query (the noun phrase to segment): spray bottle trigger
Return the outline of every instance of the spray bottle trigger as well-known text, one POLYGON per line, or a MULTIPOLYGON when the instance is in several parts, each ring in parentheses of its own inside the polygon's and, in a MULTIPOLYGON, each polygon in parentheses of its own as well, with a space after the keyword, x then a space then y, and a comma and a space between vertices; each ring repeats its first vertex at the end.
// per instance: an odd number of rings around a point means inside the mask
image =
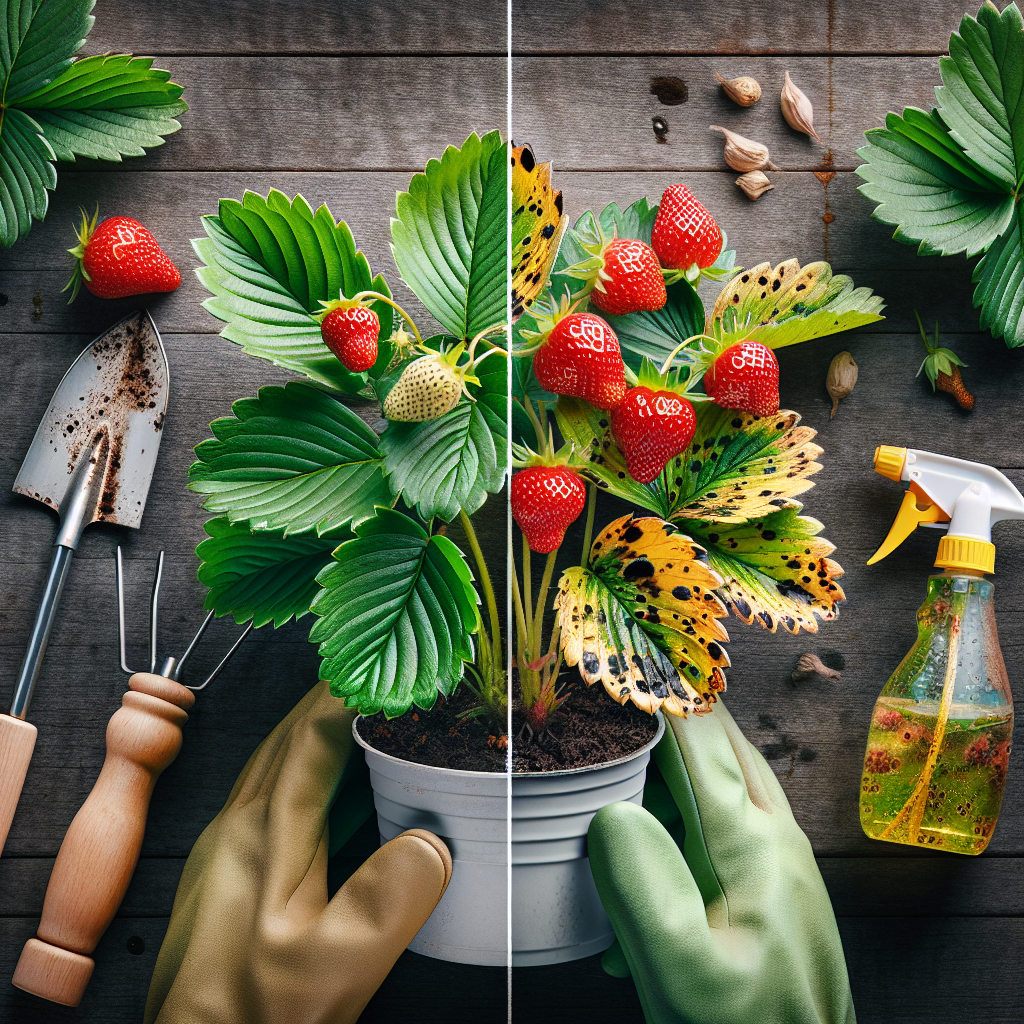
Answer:
POLYGON ((866 564, 872 565, 888 555, 907 539, 919 525, 948 522, 950 517, 939 506, 935 504, 913 483, 905 494, 898 514, 884 542, 866 564))

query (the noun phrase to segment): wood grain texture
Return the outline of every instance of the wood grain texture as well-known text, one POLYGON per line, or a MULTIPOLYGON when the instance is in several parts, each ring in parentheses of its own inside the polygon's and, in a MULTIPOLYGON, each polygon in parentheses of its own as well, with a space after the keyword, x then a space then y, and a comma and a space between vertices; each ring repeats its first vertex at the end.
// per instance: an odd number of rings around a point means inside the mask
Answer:
POLYGON ((179 0, 173 4, 140 4, 132 0, 99 0, 95 9, 96 24, 88 39, 87 52, 130 51, 139 54, 370 54, 505 53, 507 45, 506 6, 504 0, 455 0, 444 3, 411 4, 402 0, 328 0, 314 5, 301 0, 267 0, 255 9, 249 0, 179 0))
POLYGON ((949 36, 969 6, 944 0, 925 0, 899 12, 898 20, 886 0, 833 0, 817 3, 783 0, 767 7, 738 0, 724 0, 711 7, 699 0, 685 0, 669 5, 650 0, 625 5, 611 0, 592 0, 584 6, 575 0, 521 0, 513 4, 512 41, 514 53, 691 54, 710 53, 731 55, 845 53, 932 54, 946 51, 949 36))
POLYGON ((850 170, 862 163, 855 151, 865 144, 864 131, 883 124, 887 112, 913 105, 929 109, 935 104, 934 87, 941 84, 938 57, 610 57, 579 56, 563 57, 526 56, 513 58, 513 136, 531 142, 538 153, 550 154, 558 171, 607 169, 648 171, 668 168, 678 173, 725 168, 722 134, 708 130, 713 123, 768 146, 773 164, 784 170, 850 170), (820 142, 787 126, 780 109, 780 96, 786 70, 811 101, 820 142), (715 76, 716 69, 727 79, 741 74, 755 77, 762 87, 762 98, 754 106, 744 109, 728 98, 715 76), (682 104, 665 105, 652 91, 652 80, 668 75, 685 81, 689 98, 682 104), (668 129, 661 142, 651 126, 653 117, 661 117, 668 129))

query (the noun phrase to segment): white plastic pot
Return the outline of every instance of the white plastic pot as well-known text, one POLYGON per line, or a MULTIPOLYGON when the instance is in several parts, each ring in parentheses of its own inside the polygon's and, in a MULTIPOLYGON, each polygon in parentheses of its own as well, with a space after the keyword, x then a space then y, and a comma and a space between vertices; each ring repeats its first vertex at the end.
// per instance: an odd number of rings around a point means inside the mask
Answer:
POLYGON ((665 723, 659 712, 657 733, 648 744, 626 757, 581 769, 512 775, 512 966, 521 967, 554 964, 583 958, 607 949, 614 940, 614 931, 602 907, 586 853, 586 837, 591 820, 601 807, 620 800, 641 804, 650 751, 665 732, 665 723))
POLYGON ((412 763, 375 750, 359 735, 357 718, 352 725, 356 742, 364 749, 372 785, 381 844, 410 828, 423 827, 443 838, 453 857, 452 877, 441 901, 407 948, 416 952, 445 961, 488 966, 507 966, 507 924, 508 778, 506 774, 456 770, 412 763))

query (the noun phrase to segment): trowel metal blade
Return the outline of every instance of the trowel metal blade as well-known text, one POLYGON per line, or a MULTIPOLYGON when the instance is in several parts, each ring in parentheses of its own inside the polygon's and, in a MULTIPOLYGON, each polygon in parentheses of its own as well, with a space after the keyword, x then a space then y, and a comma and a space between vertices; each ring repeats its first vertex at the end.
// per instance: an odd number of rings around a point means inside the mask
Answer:
POLYGON ((54 393, 13 486, 15 492, 40 501, 64 515, 72 497, 72 482, 81 459, 98 458, 97 470, 88 474, 97 483, 90 490, 83 524, 100 521, 136 528, 140 526, 158 453, 168 398, 168 365, 160 336, 149 313, 143 309, 122 320, 96 339, 77 358, 54 393))

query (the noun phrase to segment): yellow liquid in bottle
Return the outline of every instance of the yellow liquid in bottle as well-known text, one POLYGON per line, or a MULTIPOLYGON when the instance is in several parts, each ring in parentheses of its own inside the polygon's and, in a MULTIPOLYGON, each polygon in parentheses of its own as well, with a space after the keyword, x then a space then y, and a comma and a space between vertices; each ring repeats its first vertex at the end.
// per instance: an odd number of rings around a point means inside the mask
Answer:
POLYGON ((925 846, 966 854, 978 854, 987 846, 997 818, 1007 774, 1013 722, 1011 710, 997 709, 978 715, 983 709, 971 705, 953 704, 927 792, 920 795, 925 804, 917 826, 910 810, 897 820, 918 784, 933 740, 939 712, 937 703, 921 704, 908 699, 883 697, 876 704, 869 735, 861 789, 861 817, 864 831, 873 838, 925 846))

